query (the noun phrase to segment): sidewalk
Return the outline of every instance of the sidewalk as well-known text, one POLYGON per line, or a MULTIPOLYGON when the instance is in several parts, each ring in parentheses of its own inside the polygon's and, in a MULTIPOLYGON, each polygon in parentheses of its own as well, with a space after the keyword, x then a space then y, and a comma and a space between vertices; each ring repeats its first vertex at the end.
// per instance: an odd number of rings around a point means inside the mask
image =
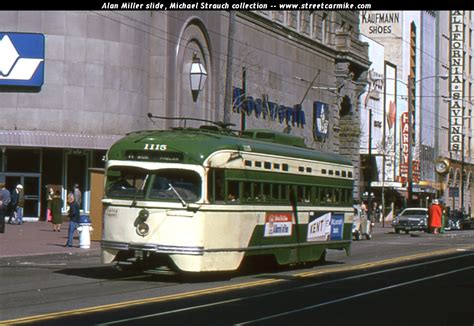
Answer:
POLYGON ((25 222, 21 225, 5 224, 5 233, 0 234, 0 259, 8 257, 31 256, 55 254, 61 254, 88 255, 99 254, 100 250, 100 241, 91 241, 90 249, 79 248, 78 232, 76 231, 73 243, 73 247, 63 247, 67 240, 68 224, 63 222, 61 232, 53 232, 51 223, 40 221, 34 222, 25 222))
MULTIPOLYGON (((90 249, 79 248, 79 243, 77 230, 72 247, 63 247, 67 240, 68 223, 63 223, 61 232, 53 232, 51 223, 40 221, 25 222, 21 225, 17 225, 5 224, 5 233, 0 234, 0 259, 9 257, 34 256, 56 254, 81 255, 100 255, 100 241, 91 241, 90 249)), ((385 227, 380 223, 375 223, 374 234, 393 233, 393 229, 389 223, 385 222, 385 227)), ((454 235, 457 233, 464 233, 467 231, 457 231, 459 232, 450 231, 447 235, 454 235)), ((417 235, 423 235, 423 232, 417 232, 417 235)), ((430 237, 430 234, 425 235, 430 237)))

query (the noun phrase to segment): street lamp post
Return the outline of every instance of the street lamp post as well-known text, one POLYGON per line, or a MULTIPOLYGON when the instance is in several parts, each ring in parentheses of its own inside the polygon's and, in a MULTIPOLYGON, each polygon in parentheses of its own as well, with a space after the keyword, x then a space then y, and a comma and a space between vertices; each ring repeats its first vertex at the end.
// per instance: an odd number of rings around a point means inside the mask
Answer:
POLYGON ((408 132, 409 136, 408 143, 408 184, 407 190, 408 194, 408 199, 407 206, 410 207, 412 202, 413 183, 412 182, 412 166, 413 168, 412 158, 413 134, 412 117, 414 110, 414 100, 412 94, 412 89, 415 84, 414 77, 410 75, 408 78, 408 86, 407 84, 408 92, 408 127, 409 131, 408 132))
MULTIPOLYGON (((464 178, 465 172, 464 174, 465 164, 465 142, 464 137, 465 139, 464 127, 465 127, 464 123, 465 119, 470 119, 473 117, 471 116, 464 116, 463 114, 462 125, 462 130, 461 149, 462 147, 461 154, 461 189, 460 194, 461 196, 460 201, 460 205, 461 211, 464 211, 464 194, 465 196, 464 189, 464 178)), ((467 102, 472 105, 472 103, 468 101, 467 102)))
POLYGON ((464 158, 464 143, 464 136, 465 138, 464 131, 464 123, 465 117, 463 117, 462 122, 462 134, 461 145, 462 149, 461 154, 461 193, 460 207, 462 213, 464 210, 464 163, 465 165, 464 158))
MULTIPOLYGON (((371 177, 372 171, 371 167, 372 159, 372 108, 369 107, 369 131, 368 135, 369 139, 368 154, 368 187, 367 185, 368 193, 367 217, 368 221, 371 221, 371 209, 372 211, 371 194, 372 192, 371 187, 372 175, 371 177)), ((370 90, 367 96, 369 97, 371 92, 371 90, 370 90)), ((368 101, 366 99, 366 108, 367 106, 368 101)))

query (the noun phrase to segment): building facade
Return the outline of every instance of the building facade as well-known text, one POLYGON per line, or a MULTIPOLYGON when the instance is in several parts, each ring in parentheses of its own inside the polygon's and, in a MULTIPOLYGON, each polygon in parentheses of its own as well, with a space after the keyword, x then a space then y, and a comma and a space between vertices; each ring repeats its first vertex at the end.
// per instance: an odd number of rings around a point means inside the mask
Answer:
POLYGON ((10 74, 18 64, 0 54, 2 74, 10 83, 0 83, 0 104, 4 119, 0 120, 1 174, 11 190, 18 182, 25 185, 25 216, 42 219, 47 206, 46 189, 51 186, 62 191, 63 197, 77 182, 84 195, 82 208, 87 214, 90 204, 89 168, 103 167, 103 158, 111 145, 128 132, 143 129, 155 129, 182 126, 197 126, 202 123, 179 119, 184 117, 215 121, 224 121, 224 103, 230 98, 231 105, 226 113, 234 128, 269 128, 304 137, 307 145, 318 150, 340 153, 349 157, 359 167, 358 145, 360 133, 357 127, 360 122, 359 97, 365 86, 368 67, 368 45, 359 40, 359 14, 351 12, 255 11, 236 12, 234 18, 225 11, 155 11, 43 12, 30 11, 8 12, 0 12, 1 48, 22 58, 22 47, 14 32, 44 35, 44 57, 39 65, 44 71, 44 82, 38 87, 25 87, 10 74), (207 79, 203 88, 194 97, 190 83, 190 68, 196 58, 206 68, 207 79), (147 113, 169 119, 149 120, 147 113), (226 76, 228 58, 232 79, 226 76))
POLYGON ((440 24, 447 24, 450 28, 439 35, 440 55, 443 59, 439 64, 439 70, 449 70, 449 80, 446 88, 442 90, 448 96, 444 96, 444 105, 440 106, 439 119, 440 143, 438 157, 438 161, 447 162, 447 168, 438 173, 438 178, 442 189, 441 195, 447 206, 454 210, 460 210, 472 216, 472 209, 474 202, 474 193, 472 189, 473 174, 474 170, 472 154, 473 120, 472 110, 473 106, 472 92, 473 76, 472 58, 473 54, 473 39, 472 32, 474 27, 472 11, 444 11, 440 16, 440 24), (450 63, 446 66, 442 63, 446 60, 450 63))
MULTIPOLYGON (((398 205, 427 206, 433 197, 440 198, 450 210, 462 210, 471 215, 474 192, 471 193, 472 171, 472 15, 469 11, 373 11, 361 13, 361 37, 378 50, 376 56, 370 56, 374 70, 384 62, 383 91, 383 105, 372 97, 369 102, 376 113, 383 106, 383 154, 379 149, 377 134, 372 140, 373 163, 377 168, 371 178, 376 197, 382 197, 385 190, 385 201, 399 201, 398 205), (385 162, 381 162, 379 157, 383 157, 385 162), (391 194, 388 199, 387 189, 391 194), (386 132, 393 129, 394 133, 386 132)), ((367 142, 361 142, 361 156, 367 155, 367 142)), ((369 171, 363 172, 364 180, 362 184, 366 190, 369 171)), ((376 117, 370 129, 377 132, 376 117)), ((370 128, 365 127, 362 132, 366 134, 370 128)), ((363 96, 369 95, 367 90, 363 96)))

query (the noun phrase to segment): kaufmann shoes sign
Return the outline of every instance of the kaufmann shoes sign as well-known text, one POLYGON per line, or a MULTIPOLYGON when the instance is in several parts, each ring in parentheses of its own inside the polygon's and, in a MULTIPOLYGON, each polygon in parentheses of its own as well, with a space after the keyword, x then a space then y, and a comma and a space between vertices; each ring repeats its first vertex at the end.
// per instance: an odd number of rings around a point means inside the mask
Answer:
POLYGON ((37 87, 42 86, 44 78, 45 38, 43 34, 31 33, 0 33, 0 86, 14 86, 37 87))

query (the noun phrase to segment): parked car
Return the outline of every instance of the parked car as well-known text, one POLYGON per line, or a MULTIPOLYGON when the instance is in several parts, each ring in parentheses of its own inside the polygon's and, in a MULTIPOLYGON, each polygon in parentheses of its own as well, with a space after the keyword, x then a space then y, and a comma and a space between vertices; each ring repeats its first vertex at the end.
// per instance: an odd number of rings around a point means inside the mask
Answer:
POLYGON ((360 205, 353 205, 354 209, 354 214, 352 228, 352 234, 355 240, 360 240, 363 236, 368 240, 372 239, 374 223, 369 222, 365 213, 361 208, 360 205))
POLYGON ((408 234, 411 231, 428 231, 428 208, 404 208, 392 221, 392 226, 397 234, 403 231, 408 234))

